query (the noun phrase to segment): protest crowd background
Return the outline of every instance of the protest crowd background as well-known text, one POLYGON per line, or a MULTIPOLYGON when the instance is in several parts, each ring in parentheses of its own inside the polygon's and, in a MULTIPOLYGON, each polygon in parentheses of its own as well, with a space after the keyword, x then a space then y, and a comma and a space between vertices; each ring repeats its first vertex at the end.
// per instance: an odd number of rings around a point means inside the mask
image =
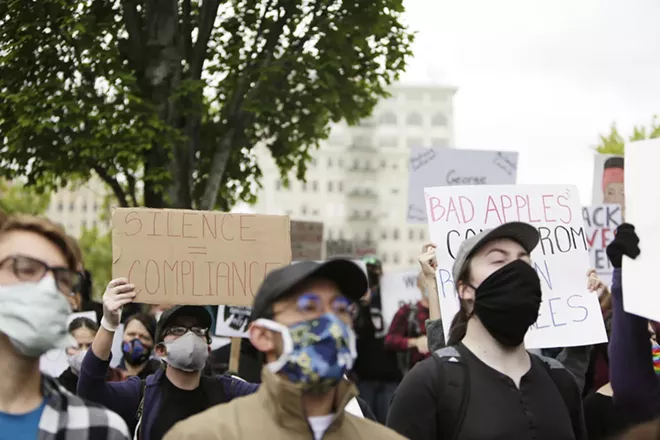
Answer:
POLYGON ((455 145, 453 100, 461 88, 433 83, 410 85, 400 80, 418 47, 402 1, 234 1, 193 0, 104 2, 44 0, 0 3, 0 344, 0 440, 235 440, 270 439, 551 440, 660 439, 660 304, 654 271, 660 261, 659 202, 660 125, 639 126, 626 138, 613 125, 608 135, 594 133, 592 194, 588 194, 559 167, 552 183, 519 179, 528 166, 522 151, 460 148, 455 145))

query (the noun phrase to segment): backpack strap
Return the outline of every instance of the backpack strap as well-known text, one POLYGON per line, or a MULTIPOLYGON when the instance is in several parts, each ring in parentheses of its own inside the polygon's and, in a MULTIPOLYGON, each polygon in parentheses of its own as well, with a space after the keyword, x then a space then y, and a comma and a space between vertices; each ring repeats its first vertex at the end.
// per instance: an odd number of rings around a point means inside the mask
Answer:
POLYGON ((145 395, 146 383, 146 379, 142 379, 140 384, 139 399, 140 399, 138 408, 136 414, 136 421, 137 421, 134 439, 139 440, 143 437, 142 436, 143 427, 142 418, 144 406, 145 395))
POLYGON ((555 384, 565 404, 568 411, 572 414, 571 410, 575 407, 575 400, 571 391, 567 383, 567 380, 575 380, 571 372, 564 367, 560 362, 553 358, 531 354, 532 358, 541 364, 545 369, 555 384))
POLYGON ((439 383, 437 409, 437 438, 455 440, 459 438, 469 403, 470 389, 470 382, 466 364, 461 360, 461 355, 456 347, 451 346, 440 349, 432 354, 438 366, 438 375, 439 383))

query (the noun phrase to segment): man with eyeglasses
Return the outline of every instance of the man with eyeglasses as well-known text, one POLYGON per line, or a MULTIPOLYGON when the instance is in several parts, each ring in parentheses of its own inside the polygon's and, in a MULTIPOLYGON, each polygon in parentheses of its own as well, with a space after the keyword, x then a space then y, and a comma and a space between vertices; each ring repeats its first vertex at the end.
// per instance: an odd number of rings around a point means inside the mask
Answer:
POLYGON ((174 424, 217 404, 228 402, 234 398, 256 392, 257 386, 229 376, 203 376, 202 372, 210 351, 212 317, 203 306, 176 306, 165 311, 158 320, 154 352, 163 360, 165 366, 142 381, 134 376, 123 382, 106 382, 105 378, 110 364, 112 343, 115 331, 120 322, 121 308, 135 299, 135 287, 123 277, 110 282, 103 298, 104 313, 99 330, 82 364, 78 385, 79 395, 95 400, 120 414, 138 439, 160 440, 174 424))
POLYGON ((342 440, 361 439, 399 440, 403 438, 382 425, 350 413, 346 406, 357 396, 357 389, 344 375, 351 370, 356 357, 355 336, 352 329, 355 303, 367 292, 367 279, 362 269, 350 260, 331 260, 324 263, 307 261, 289 265, 269 273, 260 287, 253 304, 249 335, 251 343, 265 355, 266 364, 262 371, 262 383, 258 392, 225 405, 219 405, 175 425, 164 440, 199 440, 288 439, 342 440))
POLYGON ((39 369, 39 357, 52 348, 68 348, 78 344, 67 332, 67 317, 72 312, 67 298, 73 294, 74 288, 79 282, 80 275, 76 270, 80 261, 74 245, 61 227, 43 218, 28 216, 12 216, 5 220, 0 228, 0 439, 25 440, 41 439, 45 440, 83 438, 106 440, 129 440, 129 434, 125 422, 115 413, 71 394, 52 378, 42 374, 39 369))

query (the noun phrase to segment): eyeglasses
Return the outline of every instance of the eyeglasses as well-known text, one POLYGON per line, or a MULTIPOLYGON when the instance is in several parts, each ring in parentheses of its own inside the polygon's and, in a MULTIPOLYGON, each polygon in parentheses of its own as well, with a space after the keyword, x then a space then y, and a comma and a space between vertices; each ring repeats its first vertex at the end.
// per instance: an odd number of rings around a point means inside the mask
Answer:
POLYGON ((30 282, 40 282, 48 272, 52 273, 54 279, 59 291, 66 296, 72 296, 75 288, 79 287, 82 277, 80 273, 64 267, 52 267, 42 261, 23 255, 14 255, 6 258, 0 262, 0 268, 6 268, 9 264, 13 273, 19 281, 30 282))
MULTIPOLYGON (((305 314, 323 314, 325 311, 325 307, 321 298, 316 293, 310 292, 299 296, 296 302, 296 307, 299 312, 305 314)), ((354 317, 357 310, 355 305, 345 297, 340 296, 333 299, 331 305, 332 311, 337 315, 341 317, 354 317)))
POLYGON ((171 326, 165 331, 165 336, 170 335, 179 337, 184 335, 189 331, 198 336, 203 337, 207 336, 208 330, 210 329, 197 326, 188 327, 184 326, 171 326))

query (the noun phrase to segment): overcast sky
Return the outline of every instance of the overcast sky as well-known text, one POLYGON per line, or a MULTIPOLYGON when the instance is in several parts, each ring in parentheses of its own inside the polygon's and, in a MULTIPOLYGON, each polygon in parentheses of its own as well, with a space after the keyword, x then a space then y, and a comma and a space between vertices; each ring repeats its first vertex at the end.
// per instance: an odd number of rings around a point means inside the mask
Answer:
POLYGON ((607 132, 614 121, 624 133, 636 124, 649 124, 654 114, 660 114, 660 0, 403 0, 407 8, 406 21, 418 34, 414 48, 415 57, 404 77, 404 83, 443 83, 457 86, 459 90, 455 98, 455 120, 456 146, 460 148, 511 150, 520 152, 518 183, 539 183, 574 184, 578 186, 583 204, 590 204, 593 167, 593 145, 598 141, 598 134, 607 132))

